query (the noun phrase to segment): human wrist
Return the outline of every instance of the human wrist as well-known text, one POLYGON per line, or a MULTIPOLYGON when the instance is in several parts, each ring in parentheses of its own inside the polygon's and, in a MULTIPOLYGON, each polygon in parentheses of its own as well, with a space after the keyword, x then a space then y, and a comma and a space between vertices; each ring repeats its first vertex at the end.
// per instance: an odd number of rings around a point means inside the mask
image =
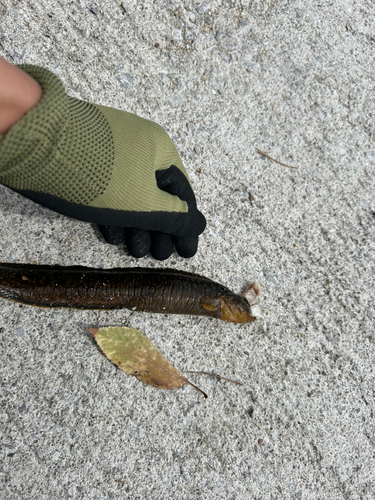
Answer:
POLYGON ((24 115, 38 104, 42 96, 42 90, 40 84, 29 75, 20 69, 14 66, 0 57, 0 134, 6 134, 24 115))

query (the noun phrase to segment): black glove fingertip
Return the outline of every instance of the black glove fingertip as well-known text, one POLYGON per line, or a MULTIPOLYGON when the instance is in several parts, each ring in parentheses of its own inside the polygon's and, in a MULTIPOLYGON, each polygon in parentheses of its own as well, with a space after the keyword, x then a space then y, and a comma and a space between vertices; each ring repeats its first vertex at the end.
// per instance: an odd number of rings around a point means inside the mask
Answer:
POLYGON ((170 257, 172 253, 174 248, 174 244, 171 235, 166 233, 156 232, 152 232, 152 238, 150 252, 153 257, 158 260, 164 260, 170 257))
POLYGON ((98 225, 99 229, 101 233, 107 242, 112 245, 119 245, 123 243, 125 238, 125 231, 124 227, 113 226, 107 225, 98 225))
POLYGON ((151 244, 151 236, 149 231, 142 230, 135 228, 129 228, 125 230, 126 243, 127 247, 130 254, 135 258, 141 258, 148 254, 150 250, 151 244))
POLYGON ((183 237, 175 238, 175 246, 178 253, 181 257, 185 258, 189 258, 193 257, 196 253, 198 248, 198 236, 193 236, 195 237, 183 237))

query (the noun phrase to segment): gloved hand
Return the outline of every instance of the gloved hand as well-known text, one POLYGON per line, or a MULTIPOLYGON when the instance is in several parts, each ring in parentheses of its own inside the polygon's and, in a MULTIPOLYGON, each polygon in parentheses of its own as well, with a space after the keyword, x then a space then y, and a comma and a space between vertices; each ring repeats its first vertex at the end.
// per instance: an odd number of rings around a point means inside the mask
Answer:
POLYGON ((194 194, 186 173, 173 142, 160 125, 130 113, 81 101, 67 95, 60 80, 50 71, 37 66, 23 65, 19 67, 35 79, 42 87, 43 95, 37 106, 30 111, 4 135, 0 137, 0 182, 32 200, 59 213, 81 220, 98 224, 105 239, 112 244, 119 244, 126 241, 129 252, 135 257, 142 257, 150 251, 155 258, 161 260, 169 257, 175 245, 179 254, 184 257, 192 257, 197 250, 198 236, 205 228, 205 218, 197 208, 194 194))

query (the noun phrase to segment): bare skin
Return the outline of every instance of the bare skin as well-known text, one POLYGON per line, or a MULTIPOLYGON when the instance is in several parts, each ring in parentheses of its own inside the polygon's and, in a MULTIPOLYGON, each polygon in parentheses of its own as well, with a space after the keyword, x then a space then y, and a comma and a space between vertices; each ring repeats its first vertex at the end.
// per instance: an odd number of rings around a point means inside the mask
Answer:
POLYGON ((6 134, 14 124, 18 122, 24 115, 38 104, 42 96, 42 90, 39 84, 31 77, 20 69, 11 64, 4 59, 0 57, 0 134, 6 134))

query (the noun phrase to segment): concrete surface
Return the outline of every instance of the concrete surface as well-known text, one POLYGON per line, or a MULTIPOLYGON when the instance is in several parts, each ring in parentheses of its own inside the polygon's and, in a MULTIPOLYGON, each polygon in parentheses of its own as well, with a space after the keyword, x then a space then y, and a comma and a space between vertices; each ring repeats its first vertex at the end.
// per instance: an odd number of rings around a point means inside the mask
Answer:
MULTIPOLYGON (((132 313, 40 309, 1 300, 1 499, 299 499, 364 500, 375 498, 374 371, 375 184, 374 179, 375 2, 368 0, 294 1, 287 0, 152 1, 0 0, 0 54, 12 62, 43 64, 60 76, 72 96, 134 112, 161 123, 174 139, 192 181, 200 207, 209 221, 196 256, 188 262, 175 255, 160 266, 191 270, 220 281, 239 292, 254 278, 262 285, 263 320, 247 326, 228 325, 215 320, 132 313), (191 378, 210 395, 207 401, 190 387, 168 392, 148 387, 118 370, 105 359, 84 329, 88 325, 126 325, 140 328, 178 369, 211 371, 243 382, 243 387, 192 374, 191 378), (256 148, 289 165, 298 166, 298 171, 283 167, 257 154, 256 148)), ((106 246, 93 226, 59 216, 0 186, 0 261, 75 264, 108 267, 158 264, 150 258, 135 261, 120 248, 106 246)))

